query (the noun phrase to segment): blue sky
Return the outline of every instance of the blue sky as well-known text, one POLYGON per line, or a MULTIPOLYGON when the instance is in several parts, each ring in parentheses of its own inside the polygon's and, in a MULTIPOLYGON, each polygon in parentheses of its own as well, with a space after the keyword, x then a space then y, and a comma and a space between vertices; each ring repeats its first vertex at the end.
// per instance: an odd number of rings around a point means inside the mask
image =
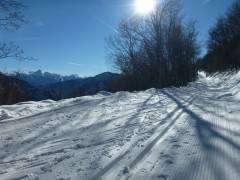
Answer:
MULTIPOLYGON (((23 0, 29 7, 25 12, 26 17, 30 22, 22 28, 13 33, 0 30, 0 37, 3 42, 13 42, 23 48, 26 55, 33 56, 40 60, 34 62, 30 61, 20 62, 10 59, 0 60, 0 71, 10 71, 14 70, 21 71, 34 71, 40 69, 46 71, 64 75, 75 74, 86 76, 92 76, 107 71, 115 71, 106 63, 105 52, 105 38, 110 34, 114 34, 118 24, 125 15, 129 15, 134 12, 134 0, 33 0, 31 1, 23 0)), ((197 20, 197 26, 200 32, 200 40, 204 43, 207 37, 207 31, 213 24, 218 16, 224 13, 234 0, 182 0, 183 4, 183 13, 186 19, 193 19, 197 20)))

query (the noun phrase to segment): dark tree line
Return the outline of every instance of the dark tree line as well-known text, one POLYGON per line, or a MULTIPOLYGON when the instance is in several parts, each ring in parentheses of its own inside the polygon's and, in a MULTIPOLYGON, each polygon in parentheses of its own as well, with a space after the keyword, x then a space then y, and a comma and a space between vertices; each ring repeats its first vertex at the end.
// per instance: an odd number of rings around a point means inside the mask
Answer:
POLYGON ((28 100, 27 99, 27 97, 26 92, 23 92, 22 90, 22 86, 24 86, 24 82, 23 82, 17 78, 13 77, 9 77, 4 75, 0 73, 0 105, 4 105, 13 104, 19 102, 28 100))
POLYGON ((118 28, 119 33, 114 36, 110 36, 107 40, 107 55, 110 63, 120 71, 122 75, 120 79, 113 84, 111 88, 118 90, 139 90, 154 87, 159 88, 171 86, 181 86, 195 80, 196 76, 195 62, 198 56, 200 47, 197 41, 198 32, 196 30, 194 21, 186 23, 181 16, 181 5, 178 0, 170 0, 157 5, 156 10, 146 17, 141 17, 136 15, 132 17, 123 19, 118 28))
POLYGON ((219 17, 215 25, 210 29, 209 34, 209 38, 207 43, 208 47, 208 53, 203 59, 201 63, 201 68, 211 73, 212 72, 231 70, 238 70, 240 67, 240 0, 236 0, 228 10, 223 16, 219 17))

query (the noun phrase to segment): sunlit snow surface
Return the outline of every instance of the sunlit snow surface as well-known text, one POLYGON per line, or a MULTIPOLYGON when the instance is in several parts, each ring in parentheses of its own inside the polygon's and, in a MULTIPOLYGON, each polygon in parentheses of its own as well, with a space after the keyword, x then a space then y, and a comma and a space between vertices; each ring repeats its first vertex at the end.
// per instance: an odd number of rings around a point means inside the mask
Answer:
POLYGON ((79 180, 92 179, 107 179, 111 180, 118 179, 177 179, 200 180, 204 179, 219 180, 223 179, 238 180, 240 175, 240 73, 231 73, 217 74, 210 77, 201 72, 197 81, 182 88, 151 89, 144 91, 131 93, 125 92, 120 92, 113 94, 105 92, 98 93, 97 95, 59 101, 26 102, 10 106, 0 106, 0 179, 74 179, 79 180))

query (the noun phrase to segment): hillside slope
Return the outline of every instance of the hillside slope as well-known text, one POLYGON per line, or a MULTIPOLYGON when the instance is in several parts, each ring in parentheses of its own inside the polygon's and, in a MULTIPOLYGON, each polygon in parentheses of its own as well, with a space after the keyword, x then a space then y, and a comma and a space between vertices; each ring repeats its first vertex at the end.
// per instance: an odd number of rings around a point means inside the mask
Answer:
POLYGON ((98 93, 97 95, 59 101, 26 102, 10 106, 0 106, 0 179, 88 179, 92 180, 99 179, 148 179, 197 180, 204 179, 219 180, 224 179, 237 180, 240 176, 240 137, 240 105, 240 72, 236 74, 220 74, 206 78, 205 73, 199 73, 199 80, 182 88, 151 89, 135 93, 121 92, 113 94, 105 92, 98 93))

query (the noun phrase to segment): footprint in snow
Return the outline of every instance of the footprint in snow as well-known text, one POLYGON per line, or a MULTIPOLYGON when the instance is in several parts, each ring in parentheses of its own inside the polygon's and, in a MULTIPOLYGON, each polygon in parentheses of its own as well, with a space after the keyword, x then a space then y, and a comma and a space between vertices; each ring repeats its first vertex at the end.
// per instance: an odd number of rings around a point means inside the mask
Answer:
POLYGON ((130 173, 130 169, 129 166, 125 165, 127 166, 124 166, 122 173, 123 171, 123 174, 126 174, 130 173))
POLYGON ((174 140, 170 141, 170 143, 177 143, 179 141, 177 140, 174 140))
POLYGON ((40 171, 47 172, 52 172, 52 168, 51 170, 52 166, 49 164, 47 164, 45 165, 40 168, 42 170, 40 171))
POLYGON ((165 163, 170 165, 174 163, 173 162, 172 160, 166 160, 165 163))
POLYGON ((180 146, 182 145, 177 144, 176 144, 171 147, 175 149, 182 147, 180 146))
POLYGON ((198 153, 194 152, 190 152, 186 154, 188 155, 186 156, 191 156, 198 153))
POLYGON ((12 140, 12 137, 8 137, 4 140, 12 140))
POLYGON ((85 148, 86 146, 82 144, 77 144, 72 148, 76 150, 85 148))
POLYGON ((152 165, 153 163, 149 161, 147 161, 148 166, 149 165, 152 165))
POLYGON ((167 154, 164 154, 159 157, 161 158, 167 158, 171 157, 167 154))
POLYGON ((161 174, 157 176, 158 178, 163 180, 168 178, 168 175, 161 174))
POLYGON ((147 169, 143 168, 139 170, 141 171, 139 172, 143 173, 147 173, 147 169))
POLYGON ((75 142, 79 140, 79 138, 75 139, 71 140, 74 142, 75 142))
POLYGON ((197 135, 188 133, 187 135, 190 136, 195 137, 197 135))

